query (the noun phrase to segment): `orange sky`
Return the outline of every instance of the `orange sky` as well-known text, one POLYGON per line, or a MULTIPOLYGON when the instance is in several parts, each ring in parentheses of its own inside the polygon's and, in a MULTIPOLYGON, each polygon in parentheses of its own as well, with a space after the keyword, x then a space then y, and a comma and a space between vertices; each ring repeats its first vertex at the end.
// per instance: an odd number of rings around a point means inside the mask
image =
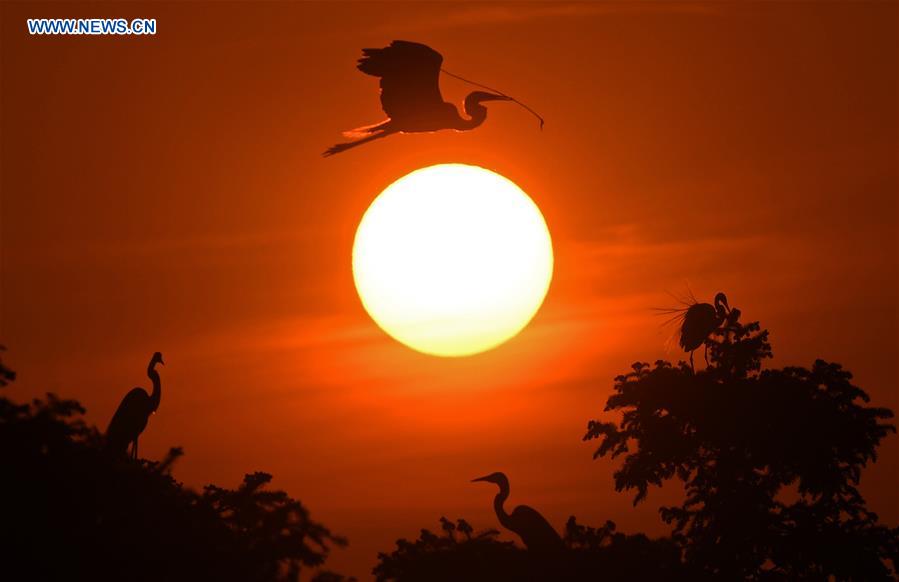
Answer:
MULTIPOLYGON (((319 519, 351 540, 350 548, 336 552, 328 566, 366 579, 378 552, 446 517, 466 517, 477 527, 496 526, 490 503, 494 490, 468 479, 500 469, 512 480, 512 502, 536 505, 559 529, 570 513, 590 524, 613 518, 625 531, 663 532, 656 508, 678 497, 674 487, 634 509, 629 496, 613 492, 611 461, 591 462, 592 445, 580 442, 588 419, 600 416, 614 377, 637 359, 678 358, 651 307, 672 305, 666 291, 709 299, 717 290, 771 330, 777 365, 810 365, 816 356, 842 362, 879 405, 899 409, 897 185, 897 4, 400 4, 189 3, 108 5, 2 4, 2 268, 0 342, 10 348, 4 359, 21 375, 8 394, 20 400, 50 390, 82 400, 90 421, 104 427, 123 394, 134 385, 149 385, 143 371, 153 350, 165 353, 162 405, 141 439, 141 454, 157 459, 173 444, 187 450, 174 473, 186 483, 236 485, 245 472, 266 470, 319 519), (418 167, 444 162, 471 163, 494 169, 523 187, 541 207, 554 238, 556 274, 544 307, 523 334, 492 352, 465 359, 439 359, 413 352, 386 337, 364 313, 353 286, 349 257, 355 227, 373 197, 395 179, 418 167), (446 68, 519 97, 547 118, 542 134, 529 114, 509 104, 491 104, 487 124, 472 133, 397 136, 324 160, 318 155, 348 128, 380 120, 376 81, 353 68, 361 46, 384 46, 395 37, 424 42, 444 53, 446 68), (156 17, 156 37, 29 37, 26 17, 156 17)), ((874 510, 890 525, 899 523, 899 439, 892 436, 862 483, 874 510)), ((457 103, 470 88, 444 77, 443 95, 457 103)))

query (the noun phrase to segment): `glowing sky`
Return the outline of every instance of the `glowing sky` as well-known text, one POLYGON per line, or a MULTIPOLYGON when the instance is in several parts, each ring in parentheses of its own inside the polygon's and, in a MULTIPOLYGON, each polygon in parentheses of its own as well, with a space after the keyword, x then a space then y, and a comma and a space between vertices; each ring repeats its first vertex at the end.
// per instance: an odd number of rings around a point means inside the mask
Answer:
MULTIPOLYGON (((143 384, 147 357, 157 349, 165 354, 162 404, 141 439, 141 453, 157 459, 173 444, 185 447, 174 474, 190 485, 236 485, 247 471, 264 470, 352 545, 336 552, 328 567, 366 579, 378 552, 445 517, 465 517, 477 528, 495 526, 490 493, 468 480, 501 469, 512 479, 512 502, 535 505, 559 528, 570 514, 591 525, 612 518, 624 531, 664 532, 656 507, 679 494, 673 487, 633 509, 630 496, 614 493, 611 461, 591 461, 592 445, 580 442, 588 419, 600 416, 614 378, 636 360, 679 357, 650 308, 673 305, 669 292, 709 299, 720 289, 742 313, 771 329, 776 365, 810 365, 816 357, 842 362, 877 405, 899 409, 897 354, 897 20, 897 4, 459 4, 183 3, 108 5, 2 3, 2 164, 0 342, 10 349, 3 357, 21 376, 8 394, 20 400, 49 390, 82 400, 90 420, 104 427, 125 391, 143 384), (385 336, 359 303, 350 268, 355 227, 377 193, 411 170, 448 161, 493 168, 530 194, 553 229, 554 281, 544 304, 528 329, 496 350, 470 358, 440 359, 414 352, 385 336), (528 113, 511 104, 491 103, 485 125, 471 133, 395 136, 325 160, 318 155, 348 128, 381 120, 375 80, 354 70, 361 46, 382 46, 394 38, 418 39, 441 50, 448 69, 521 98, 547 119, 542 134, 528 113), (155 38, 28 37, 24 19, 105 14, 158 19, 155 38)), ((892 435, 862 481, 872 509, 890 526, 899 522, 896 492, 899 446, 892 435)), ((458 103, 471 88, 444 78, 444 96, 458 103)))

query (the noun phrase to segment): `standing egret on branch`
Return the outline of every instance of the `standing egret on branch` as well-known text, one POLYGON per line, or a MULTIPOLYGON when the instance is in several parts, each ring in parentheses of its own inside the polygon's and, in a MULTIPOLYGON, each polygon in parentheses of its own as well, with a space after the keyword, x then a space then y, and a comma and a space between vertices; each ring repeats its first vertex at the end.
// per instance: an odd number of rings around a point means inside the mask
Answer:
POLYGON ((164 365, 161 352, 155 352, 151 358, 148 366, 147 373, 153 384, 152 394, 148 394, 143 388, 137 387, 131 390, 123 399, 111 420, 106 432, 107 448, 117 454, 123 454, 127 452, 128 445, 132 445, 131 457, 136 460, 138 451, 138 438, 146 427, 149 417, 158 409, 161 398, 161 383, 159 375, 155 369, 156 363, 164 365))
MULTIPOLYGON (((705 344, 710 335, 720 328, 727 320, 731 312, 726 295, 720 291, 714 298, 714 305, 706 303, 700 303, 691 296, 690 301, 684 309, 672 309, 660 310, 666 313, 675 313, 673 320, 680 321, 679 338, 679 345, 685 352, 689 352, 691 369, 694 369, 693 352, 699 347, 705 344)), ((705 358, 708 366, 707 344, 705 358)))
POLYGON ((471 482, 489 482, 498 485, 500 490, 494 500, 494 509, 501 525, 519 536, 528 550, 545 553, 564 550, 564 542, 557 532, 539 512, 529 506, 521 505, 515 507, 511 514, 505 511, 504 504, 510 493, 510 487, 508 479, 504 473, 497 472, 475 479, 471 482))
POLYGON ((462 131, 470 130, 480 126, 487 118, 487 109, 481 103, 488 101, 512 101, 524 107, 538 118, 542 129, 544 120, 527 106, 506 94, 463 78, 442 69, 443 55, 426 45, 409 41, 395 40, 386 48, 365 48, 356 66, 361 72, 380 78, 381 106, 389 118, 381 122, 344 132, 345 137, 358 138, 354 141, 334 145, 321 155, 327 157, 359 145, 397 133, 411 133, 432 132, 447 129, 462 131), (444 101, 440 92, 439 77, 441 72, 463 81, 490 90, 472 92, 464 99, 463 108, 467 118, 460 115, 455 105, 444 101))

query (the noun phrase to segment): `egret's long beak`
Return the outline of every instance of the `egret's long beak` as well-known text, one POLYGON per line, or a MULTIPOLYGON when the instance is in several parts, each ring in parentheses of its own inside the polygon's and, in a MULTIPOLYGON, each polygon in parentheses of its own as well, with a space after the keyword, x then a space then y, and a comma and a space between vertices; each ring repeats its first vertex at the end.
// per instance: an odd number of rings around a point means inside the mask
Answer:
POLYGON ((164 366, 165 364, 165 363, 162 358, 160 358, 159 363, 164 366))
POLYGON ((508 96, 496 94, 486 93, 480 97, 479 101, 503 100, 512 100, 508 96))
POLYGON ((484 476, 472 480, 471 482, 477 482, 488 481, 488 477, 490 476, 484 476))

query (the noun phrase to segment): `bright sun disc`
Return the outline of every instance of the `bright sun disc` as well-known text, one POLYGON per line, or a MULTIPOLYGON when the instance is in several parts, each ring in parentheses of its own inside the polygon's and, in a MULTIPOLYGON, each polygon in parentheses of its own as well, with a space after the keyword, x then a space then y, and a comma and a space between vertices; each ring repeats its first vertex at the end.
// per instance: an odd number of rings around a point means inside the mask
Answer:
POLYGON ((399 341, 418 351, 441 356, 464 356, 491 349, 517 334, 535 315, 548 291, 553 269, 553 255, 550 235, 542 214, 530 197, 513 182, 489 170, 464 164, 441 164, 414 171, 391 184, 373 201, 358 226, 353 249, 353 271, 356 287, 366 310, 382 329, 399 341))

